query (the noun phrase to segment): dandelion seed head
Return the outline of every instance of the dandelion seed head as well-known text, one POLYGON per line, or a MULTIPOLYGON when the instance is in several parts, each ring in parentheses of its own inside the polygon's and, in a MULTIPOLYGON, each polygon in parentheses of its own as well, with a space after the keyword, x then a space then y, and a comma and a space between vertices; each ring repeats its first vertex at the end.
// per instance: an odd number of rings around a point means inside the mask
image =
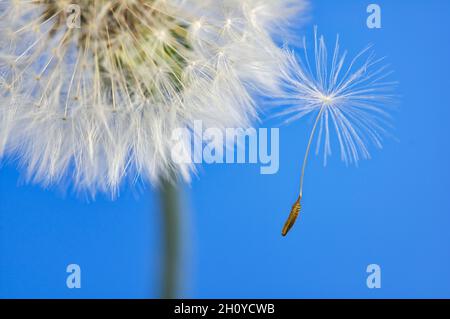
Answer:
POLYGON ((174 143, 170 137, 175 128, 191 128, 193 121, 202 120, 205 128, 246 127, 258 117, 259 110, 254 101, 255 94, 278 94, 281 89, 280 70, 283 54, 274 41, 274 25, 281 26, 294 14, 292 0, 261 1, 257 0, 114 0, 110 1, 66 0, 7 0, 0 3, 0 155, 18 156, 29 180, 46 185, 52 185, 72 181, 76 188, 90 191, 94 194, 99 191, 116 195, 123 180, 148 180, 155 184, 162 178, 170 177, 174 171, 188 181, 195 170, 194 165, 175 163, 170 156, 174 143), (71 5, 77 5, 80 11, 71 17, 67 9, 71 5), (70 18, 78 19, 79 27, 71 24, 70 18))

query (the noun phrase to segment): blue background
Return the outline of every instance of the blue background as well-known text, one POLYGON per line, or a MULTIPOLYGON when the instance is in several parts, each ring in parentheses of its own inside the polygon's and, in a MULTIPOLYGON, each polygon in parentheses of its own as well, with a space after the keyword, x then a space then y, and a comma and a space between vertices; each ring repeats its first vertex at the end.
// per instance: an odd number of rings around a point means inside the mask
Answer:
MULTIPOLYGON (((309 23, 298 30, 310 36, 314 24, 331 41, 340 32, 343 47, 354 53, 373 42, 378 55, 387 56, 400 84, 401 110, 396 117, 395 139, 387 140, 383 151, 373 151, 373 160, 361 162, 359 168, 345 166, 335 155, 325 169, 318 157, 311 161, 307 171, 303 216, 287 239, 280 236, 280 230, 296 195, 299 169, 310 124, 308 119, 281 128, 280 171, 275 175, 260 175, 257 165, 222 165, 204 166, 193 183, 184 189, 182 286, 180 297, 283 297, 287 298, 332 297, 388 298, 395 297, 450 297, 450 168, 450 124, 450 99, 449 88, 450 54, 449 1, 376 1, 382 8, 382 30, 369 30, 366 25, 368 1, 343 1, 317 0, 312 3, 309 23), (375 263, 382 268, 382 289, 366 288, 366 266, 375 263)), ((0 297, 59 297, 63 298, 96 297, 158 297, 161 264, 160 225, 157 196, 151 189, 136 191, 128 190, 115 202, 101 197, 90 203, 77 197, 20 183, 20 175, 15 165, 7 164, 0 169, 0 297), (66 266, 72 263, 80 264, 82 271, 82 289, 66 288, 66 266)))

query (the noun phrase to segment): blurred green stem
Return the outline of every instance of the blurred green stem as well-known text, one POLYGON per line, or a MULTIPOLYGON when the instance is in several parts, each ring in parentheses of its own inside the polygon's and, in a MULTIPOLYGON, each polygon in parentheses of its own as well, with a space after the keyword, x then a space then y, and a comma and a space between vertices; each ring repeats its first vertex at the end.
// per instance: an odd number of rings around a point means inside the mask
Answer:
POLYGON ((180 235, 180 213, 179 188, 177 183, 164 178, 159 187, 159 192, 160 196, 162 228, 161 227, 163 260, 162 269, 162 286, 161 297, 165 299, 177 298, 179 269, 180 235))

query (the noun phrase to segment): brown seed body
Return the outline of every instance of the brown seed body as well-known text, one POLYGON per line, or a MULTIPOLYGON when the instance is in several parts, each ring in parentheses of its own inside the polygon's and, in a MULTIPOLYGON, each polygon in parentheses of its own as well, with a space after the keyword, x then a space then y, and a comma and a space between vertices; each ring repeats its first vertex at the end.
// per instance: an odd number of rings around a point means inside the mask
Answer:
POLYGON ((301 196, 299 196, 297 200, 292 207, 291 211, 287 220, 283 228, 282 232, 282 236, 286 236, 290 229, 292 228, 296 221, 299 215, 301 208, 301 196))

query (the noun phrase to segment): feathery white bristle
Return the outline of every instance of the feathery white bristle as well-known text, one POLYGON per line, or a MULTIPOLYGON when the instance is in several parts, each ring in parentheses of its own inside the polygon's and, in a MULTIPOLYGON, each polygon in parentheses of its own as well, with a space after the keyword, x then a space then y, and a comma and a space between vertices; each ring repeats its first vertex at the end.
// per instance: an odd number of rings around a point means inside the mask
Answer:
POLYGON ((283 108, 277 115, 287 118, 286 122, 291 122, 312 114, 320 116, 318 124, 316 153, 323 149, 325 166, 332 149, 331 144, 333 130, 340 148, 341 158, 347 164, 356 164, 361 159, 370 157, 368 145, 373 144, 381 149, 383 137, 387 133, 386 128, 389 118, 389 113, 386 109, 394 103, 393 89, 396 83, 386 80, 391 73, 383 63, 383 59, 377 59, 369 47, 362 51, 348 63, 347 52, 341 53, 339 45, 339 37, 337 37, 334 49, 330 56, 323 36, 318 37, 316 28, 314 36, 313 52, 307 48, 309 43, 304 42, 304 53, 302 58, 296 58, 292 52, 286 51, 286 68, 282 68, 284 85, 283 108))

